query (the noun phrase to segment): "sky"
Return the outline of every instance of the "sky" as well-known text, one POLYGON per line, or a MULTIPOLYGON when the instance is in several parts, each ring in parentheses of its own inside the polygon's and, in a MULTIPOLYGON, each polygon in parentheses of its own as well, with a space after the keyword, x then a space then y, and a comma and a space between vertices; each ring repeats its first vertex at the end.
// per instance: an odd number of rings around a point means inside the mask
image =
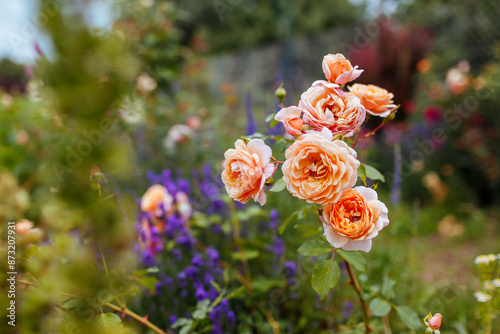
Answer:
MULTIPOLYGON (((45 13, 39 11, 36 4, 36 0, 12 0, 10 1, 3 1, 0 5, 0 58, 9 58, 19 63, 28 64, 32 64, 38 56, 35 49, 35 43, 37 43, 44 54, 50 55, 51 51, 49 39, 43 33, 43 25, 46 19, 50 19, 50 16, 45 13)), ((109 27, 112 22, 112 17, 111 8, 108 1, 102 0, 91 1, 89 6, 86 10, 86 17, 90 26, 104 28, 109 27)))

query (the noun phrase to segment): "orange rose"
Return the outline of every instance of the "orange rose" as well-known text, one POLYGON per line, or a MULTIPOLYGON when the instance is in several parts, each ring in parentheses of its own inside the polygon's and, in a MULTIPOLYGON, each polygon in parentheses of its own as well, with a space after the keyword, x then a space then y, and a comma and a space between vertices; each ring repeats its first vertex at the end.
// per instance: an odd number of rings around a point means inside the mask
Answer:
POLYGON ((379 231, 389 224, 388 215, 388 211, 385 205, 377 199, 377 194, 373 189, 360 186, 344 192, 337 202, 328 204, 323 206, 323 210, 322 219, 326 237, 329 243, 336 248, 342 248, 345 250, 361 250, 366 252, 370 251, 372 244, 372 239, 378 235, 379 231))
POLYGON ((333 54, 329 54, 324 57, 322 64, 323 71, 327 79, 338 84, 344 84, 354 80, 360 76, 363 70, 358 70, 357 66, 353 67, 348 59, 347 60, 343 54, 338 53, 334 55, 333 54))
POLYGON ((359 99, 354 95, 350 93, 346 93, 338 89, 338 85, 319 80, 315 82, 308 90, 301 95, 301 99, 298 106, 304 113, 304 122, 312 127, 319 128, 326 127, 334 134, 341 134, 347 137, 352 136, 359 128, 365 119, 366 112, 359 99))
POLYGON ((247 145, 240 139, 235 142, 235 149, 230 149, 225 152, 224 170, 222 173, 222 180, 230 197, 242 203, 247 203, 252 198, 261 205, 264 205, 266 201, 265 184, 266 180, 273 175, 275 169, 273 164, 270 162, 272 155, 271 148, 259 139, 252 139, 247 145))
POLYGON ((332 141, 325 138, 319 134, 304 134, 297 139, 287 150, 285 153, 286 160, 283 165, 283 179, 286 184, 288 190, 293 196, 311 203, 318 203, 322 204, 331 203, 337 201, 343 191, 354 186, 357 180, 357 169, 360 164, 356 157, 356 152, 347 145, 344 141, 338 140, 332 141))
POLYGON ((170 195, 165 187, 157 184, 150 187, 143 196, 141 200, 141 210, 144 212, 149 212, 155 214, 159 213, 162 205, 165 212, 170 212, 172 208, 173 201, 173 197, 170 195))
POLYGON ((386 117, 394 110, 398 107, 393 102, 394 95, 386 90, 375 85, 355 84, 349 87, 350 92, 357 96, 361 100, 361 104, 365 107, 368 113, 375 116, 386 117))

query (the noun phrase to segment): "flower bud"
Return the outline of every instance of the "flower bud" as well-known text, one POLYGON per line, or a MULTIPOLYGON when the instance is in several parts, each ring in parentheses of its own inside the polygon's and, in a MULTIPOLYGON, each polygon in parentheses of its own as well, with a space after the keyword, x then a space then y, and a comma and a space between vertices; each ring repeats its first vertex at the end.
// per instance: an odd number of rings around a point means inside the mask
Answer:
POLYGON ((433 330, 432 329, 428 327, 426 330, 426 334, 433 334, 433 330))
POLYGON ((435 330, 439 329, 441 325, 442 315, 438 313, 435 314, 435 315, 431 317, 428 321, 428 325, 431 329, 435 330))
POLYGON ((275 94, 276 98, 278 98, 280 104, 282 104, 284 99, 286 96, 286 91, 283 86, 283 82, 278 88, 277 90, 276 88, 275 94))

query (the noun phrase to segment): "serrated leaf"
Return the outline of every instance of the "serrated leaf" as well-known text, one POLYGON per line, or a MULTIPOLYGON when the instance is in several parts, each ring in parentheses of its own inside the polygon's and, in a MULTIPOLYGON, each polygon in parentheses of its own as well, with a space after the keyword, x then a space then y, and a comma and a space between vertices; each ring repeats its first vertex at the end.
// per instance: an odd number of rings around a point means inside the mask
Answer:
POLYGON ((397 306, 396 310, 400 318, 407 327, 416 331, 422 330, 421 329, 422 325, 419 316, 410 308, 406 306, 397 306))
POLYGON ((286 187, 286 185, 283 179, 281 178, 276 181, 269 191, 272 192, 279 192, 283 191, 286 187))
POLYGON ((103 313, 105 314, 100 314, 96 319, 96 323, 98 328, 101 332, 108 333, 121 333, 123 329, 123 325, 121 321, 120 317, 113 313, 103 313))
POLYGON ((370 179, 373 180, 379 180, 383 182, 385 182, 385 178, 382 173, 380 173, 377 169, 372 166, 365 164, 361 164, 365 169, 365 176, 370 179))
POLYGON ((373 315, 381 317, 386 315, 390 312, 391 308, 391 305, 386 301, 382 300, 378 298, 375 298, 370 302, 369 307, 373 315))
POLYGON ((275 147, 277 151, 282 152, 284 152, 288 145, 287 141, 286 140, 282 138, 283 139, 279 139, 275 144, 275 147))
POLYGON ((361 271, 366 271, 366 267, 367 265, 366 261, 360 251, 347 251, 340 249, 336 249, 337 253, 348 262, 358 270, 361 271))
POLYGON ((311 283, 313 288, 319 296, 322 301, 337 283, 339 279, 340 274, 340 270, 337 262, 331 260, 319 262, 313 271, 311 283))
POLYGON ((299 254, 303 255, 304 256, 317 256, 331 252, 333 248, 325 239, 321 238, 317 238, 306 242, 299 247, 298 250, 299 254))
POLYGON ((367 185, 366 182, 366 169, 364 164, 360 164, 360 165, 357 170, 357 174, 358 176, 363 182, 365 186, 367 185))

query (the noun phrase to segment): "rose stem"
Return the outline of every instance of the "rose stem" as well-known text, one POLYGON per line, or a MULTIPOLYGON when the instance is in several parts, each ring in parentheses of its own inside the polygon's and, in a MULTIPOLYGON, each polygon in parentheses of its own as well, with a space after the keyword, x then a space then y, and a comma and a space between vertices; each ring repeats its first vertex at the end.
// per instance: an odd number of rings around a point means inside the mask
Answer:
POLYGON ((356 291, 358 295, 359 299, 362 309, 364 318, 365 326, 365 334, 367 334, 370 332, 369 321, 369 317, 366 304, 361 294, 361 289, 359 285, 355 275, 350 264, 345 260, 344 260, 352 285, 356 291))
POLYGON ((165 332, 152 323, 148 321, 145 317, 142 317, 130 310, 126 307, 120 307, 108 302, 109 303, 103 304, 106 306, 114 310, 124 314, 136 320, 156 333, 161 334, 165 334, 165 332))

